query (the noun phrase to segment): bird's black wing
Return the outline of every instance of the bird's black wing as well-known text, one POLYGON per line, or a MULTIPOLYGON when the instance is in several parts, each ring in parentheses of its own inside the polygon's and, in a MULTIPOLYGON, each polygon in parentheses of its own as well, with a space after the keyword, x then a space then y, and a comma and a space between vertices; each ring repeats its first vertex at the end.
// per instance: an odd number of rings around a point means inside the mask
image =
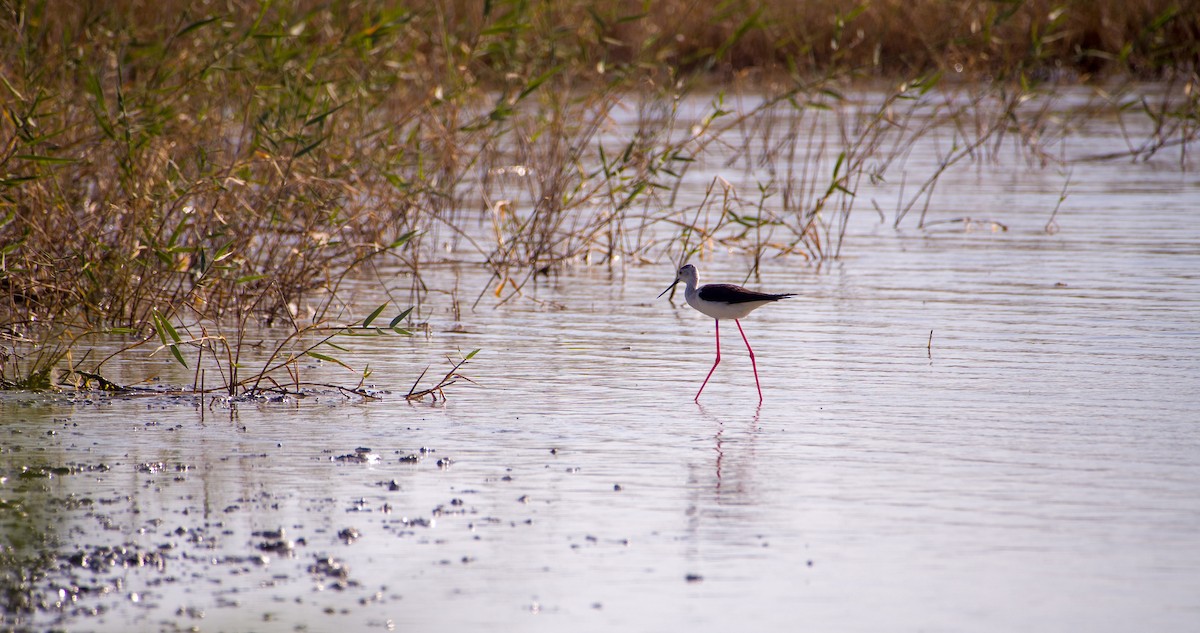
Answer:
POLYGON ((793 293, 773 294, 753 291, 731 284, 707 284, 698 289, 699 298, 705 301, 730 304, 765 301, 774 301, 793 296, 793 293))

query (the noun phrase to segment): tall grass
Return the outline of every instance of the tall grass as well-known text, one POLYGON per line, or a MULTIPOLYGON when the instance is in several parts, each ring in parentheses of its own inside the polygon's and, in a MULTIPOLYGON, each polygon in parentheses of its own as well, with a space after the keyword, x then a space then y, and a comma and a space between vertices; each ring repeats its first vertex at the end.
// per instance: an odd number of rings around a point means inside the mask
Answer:
POLYGON ((369 273, 381 258, 406 270, 419 288, 421 268, 447 240, 473 253, 494 274, 488 289, 504 300, 518 296, 531 278, 572 262, 606 263, 680 258, 719 244, 760 257, 769 250, 817 259, 838 257, 860 184, 885 178, 919 138, 937 125, 953 125, 960 136, 933 177, 910 186, 893 220, 897 225, 929 203, 941 173, 1013 139, 1035 160, 1045 160, 1044 139, 1057 133, 1046 114, 1055 82, 1121 78, 1166 80, 1168 98, 1151 104, 1109 86, 1115 110, 1155 121, 1152 138, 1130 138, 1126 156, 1146 156, 1196 139, 1200 16, 1191 2, 1018 2, 618 2, 483 0, 476 2, 192 2, 127 0, 107 3, 17 2, 0 8, 0 96, 0 328, 0 383, 9 388, 88 384, 106 360, 70 352, 91 333, 127 336, 127 349, 162 347, 200 377, 203 366, 228 394, 261 389, 266 375, 299 388, 298 358, 328 353, 329 336, 367 327, 379 314, 357 314, 339 292, 345 279, 369 273), (262 325, 282 325, 289 334, 263 367, 243 371, 239 351, 262 325), (844 96, 863 80, 882 87, 868 104, 844 96), (753 173, 756 191, 737 191, 721 172, 753 173), (709 95, 703 112, 684 110, 685 96, 709 95), (826 128, 838 130, 836 148, 815 141, 826 128))

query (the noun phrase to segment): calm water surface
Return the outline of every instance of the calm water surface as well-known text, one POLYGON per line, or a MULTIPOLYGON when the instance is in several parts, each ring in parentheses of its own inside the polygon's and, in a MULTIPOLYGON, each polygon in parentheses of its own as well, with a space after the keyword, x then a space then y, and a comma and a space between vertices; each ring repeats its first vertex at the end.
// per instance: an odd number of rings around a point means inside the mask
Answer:
MULTIPOLYGON (((870 211, 858 212, 841 261, 816 267, 797 259, 768 259, 750 286, 799 294, 742 321, 756 351, 765 399, 759 407, 746 351, 731 322, 723 330, 723 360, 698 405, 691 401, 713 360, 713 323, 681 303, 654 299, 673 277, 671 265, 579 269, 540 283, 529 300, 482 304, 455 317, 448 300, 424 305, 432 336, 359 341, 354 358, 371 363, 379 386, 403 394, 420 368, 480 347, 466 372, 479 386, 455 385, 444 404, 408 404, 397 394, 365 404, 330 396, 228 409, 132 398, 75 406, 29 398, 0 402, 1 516, 10 550, 31 555, 39 533, 54 542, 43 578, 45 608, 5 614, 6 627, 110 631, 546 630, 1083 631, 1188 631, 1200 621, 1200 242, 1200 183, 1164 157, 1162 163, 1076 166, 1055 234, 1042 230, 1062 188, 1062 175, 1003 165, 962 171, 940 185, 941 215, 1000 219, 1009 231, 964 230, 960 223, 894 230, 870 211), (92 570, 71 557, 119 547, 149 556, 92 570), (68 464, 92 467, 28 477, 20 469, 68 464), (372 451, 366 464, 338 460, 361 446, 372 451)), ((717 254, 697 261, 702 281, 743 281, 749 262, 738 254, 717 254)), ((471 267, 429 272, 431 287, 459 286, 468 305, 487 278, 471 267)), ((1115 131, 1099 129, 1076 141, 1082 155, 1115 131)))

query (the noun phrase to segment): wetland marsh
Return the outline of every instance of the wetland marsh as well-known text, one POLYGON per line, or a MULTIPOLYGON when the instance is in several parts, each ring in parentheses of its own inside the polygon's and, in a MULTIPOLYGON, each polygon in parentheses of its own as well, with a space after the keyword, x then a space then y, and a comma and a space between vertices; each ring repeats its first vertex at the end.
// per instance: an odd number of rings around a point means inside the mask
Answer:
POLYGON ((1095 70, 1054 46, 1092 30, 1080 11, 1041 12, 1036 2, 987 16, 988 38, 954 40, 955 65, 932 69, 902 54, 872 67, 861 43, 878 36, 882 7, 837 13, 834 54, 803 54, 770 13, 702 17, 726 27, 709 46, 646 37, 658 10, 625 19, 595 12, 590 34, 542 28, 562 15, 520 3, 492 3, 458 22, 455 3, 408 9, 348 2, 348 14, 233 3, 161 20, 171 37, 138 39, 137 12, 25 20, 25 40, 6 44, 3 260, 3 356, 0 360, 0 587, 5 631, 661 630, 984 631, 1190 631, 1200 612, 1200 239, 1195 76, 1178 46, 1195 17, 1177 8, 1154 11, 1117 65, 1172 68, 1142 83, 1047 79, 1095 70), (698 405, 691 399, 712 362, 712 322, 681 302, 655 298, 687 260, 709 281, 799 295, 744 319, 763 385, 761 406, 738 334, 725 327, 722 360, 698 405), (793 64, 771 81, 748 81, 748 59, 787 67, 762 51, 794 54, 793 64), (1016 22, 1046 18, 1036 53, 1009 40, 1016 22), (62 55, 51 68, 31 62, 34 49, 62 55), (644 46, 604 49, 617 36, 644 46))

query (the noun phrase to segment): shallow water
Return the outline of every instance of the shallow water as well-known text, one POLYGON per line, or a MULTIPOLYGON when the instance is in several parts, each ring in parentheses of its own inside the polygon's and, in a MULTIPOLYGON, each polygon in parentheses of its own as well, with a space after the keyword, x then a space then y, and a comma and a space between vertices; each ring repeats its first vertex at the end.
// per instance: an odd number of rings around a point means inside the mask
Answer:
MULTIPOLYGON (((798 622, 818 631, 1185 631, 1200 617, 1200 227, 1194 221, 1200 183, 1167 159, 1076 165, 1055 234, 1043 230, 1063 185, 1062 175, 1003 164, 953 173, 938 187, 939 219, 968 215, 1003 221, 1009 231, 965 230, 962 223, 896 230, 859 210, 840 261, 816 267, 795 259, 766 259, 754 287, 800 294, 742 321, 757 356, 765 400, 759 407, 746 351, 732 323, 722 329, 722 361, 697 406, 692 399, 713 360, 713 323, 680 303, 654 299, 671 279, 670 265, 574 270, 530 289, 536 300, 486 301, 456 318, 449 301, 424 305, 432 336, 358 340, 354 358, 372 364, 377 384, 394 392, 378 402, 351 402, 333 395, 231 408, 152 398, 99 398, 87 405, 26 396, 2 400, 0 513, 9 556, 44 557, 31 581, 43 604, 5 610, 5 628, 92 630, 446 630, 793 630, 798 622), (445 403, 408 404, 401 397, 421 367, 476 348, 483 350, 464 371, 477 385, 452 385, 445 403), (367 460, 337 460, 362 447, 367 460)), ((468 305, 487 278, 471 267, 444 267, 426 275, 431 287, 459 286, 468 305)), ((719 254, 697 261, 703 281, 743 281, 748 262, 741 255, 719 254)), ((1101 126, 1072 141, 1074 148, 1107 147, 1115 131, 1101 126)), ((188 382, 159 357, 166 382, 188 382)))

